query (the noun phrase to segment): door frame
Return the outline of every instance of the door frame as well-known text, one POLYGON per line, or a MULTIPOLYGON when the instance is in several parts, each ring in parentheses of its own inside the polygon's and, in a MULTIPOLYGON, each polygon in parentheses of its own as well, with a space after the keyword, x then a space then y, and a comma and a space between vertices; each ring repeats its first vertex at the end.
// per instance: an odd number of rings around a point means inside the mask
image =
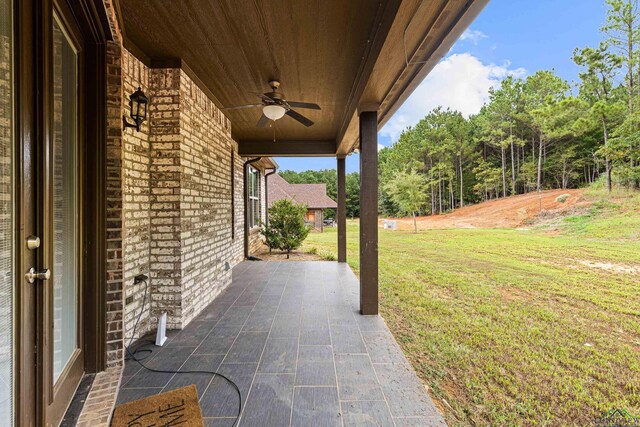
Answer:
POLYGON ((36 200, 35 192, 36 186, 34 154, 36 150, 37 109, 35 77, 37 68, 35 55, 37 43, 36 25, 34 0, 15 0, 13 4, 14 23, 13 30, 14 37, 13 50, 14 73, 13 74, 15 119, 14 158, 14 207, 16 229, 14 247, 15 256, 14 297, 15 304, 14 369, 14 424, 22 426, 36 426, 38 418, 36 401, 33 397, 37 390, 36 371, 36 310, 28 309, 37 305, 36 287, 26 285, 24 274, 36 261, 35 253, 26 249, 25 244, 27 236, 36 234, 34 205, 36 200))
MULTIPOLYGON (((50 416, 47 411, 53 389, 48 390, 42 373, 47 372, 46 343, 41 328, 44 323, 42 315, 45 299, 42 283, 27 284, 23 274, 31 267, 42 268, 48 260, 43 251, 31 251, 26 248, 26 237, 30 235, 47 236, 47 218, 37 222, 35 212, 42 208, 37 201, 42 199, 35 191, 43 187, 45 174, 50 172, 44 168, 50 154, 43 150, 52 138, 52 31, 54 7, 64 9, 64 13, 73 20, 84 39, 85 48, 80 62, 78 120, 78 157, 80 164, 79 200, 82 220, 80 238, 82 244, 79 249, 82 258, 78 268, 83 272, 79 291, 83 298, 81 310, 78 314, 80 341, 83 345, 85 373, 103 371, 106 365, 106 197, 106 43, 113 39, 105 5, 102 0, 13 0, 14 29, 14 64, 15 194, 15 317, 15 417, 17 425, 43 425, 50 416)), ((63 417, 66 407, 56 409, 55 418, 63 417)))
POLYGON ((84 130, 85 107, 84 96, 86 79, 84 57, 87 48, 84 35, 75 21, 74 13, 65 2, 53 0, 51 13, 44 14, 50 23, 45 25, 43 33, 50 41, 45 44, 49 61, 45 63, 43 99, 46 112, 42 122, 46 127, 41 140, 37 169, 40 173, 40 191, 37 202, 44 202, 42 209, 38 209, 36 216, 43 246, 37 250, 39 257, 37 270, 50 269, 52 278, 38 287, 41 304, 38 309, 40 331, 36 336, 40 369, 37 373, 38 385, 41 392, 37 395, 45 397, 42 402, 45 425, 57 425, 62 418, 85 371, 84 358, 86 351, 84 344, 84 320, 81 315, 84 311, 83 297, 85 292, 84 265, 84 204, 80 196, 84 188, 83 180, 87 173, 84 163, 84 152, 88 142, 84 130), (62 166, 75 168, 76 172, 76 185, 74 196, 77 204, 75 213, 79 229, 76 238, 77 251, 76 292, 75 320, 77 326, 75 340, 77 347, 66 362, 57 380, 54 377, 54 281, 57 274, 54 258, 54 193, 53 195, 55 162, 55 126, 53 118, 56 113, 54 106, 54 52, 52 48, 54 40, 54 24, 59 27, 64 38, 76 52, 75 129, 75 164, 62 166))

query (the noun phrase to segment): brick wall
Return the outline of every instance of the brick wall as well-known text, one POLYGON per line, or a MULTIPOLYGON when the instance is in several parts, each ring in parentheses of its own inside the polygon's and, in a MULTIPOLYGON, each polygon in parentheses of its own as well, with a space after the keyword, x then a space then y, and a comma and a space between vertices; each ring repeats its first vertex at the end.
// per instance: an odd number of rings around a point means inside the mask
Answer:
MULTIPOLYGON (((231 139, 231 123, 181 69, 149 69, 123 47, 111 4, 106 2, 116 38, 107 45, 107 332, 108 366, 122 364, 124 339, 132 336, 135 323, 142 312, 136 332, 136 337, 153 330, 159 314, 168 312, 168 328, 182 328, 188 323, 231 282, 231 267, 243 259, 244 201, 243 158, 238 155, 236 142, 231 139), (139 85, 149 98, 149 117, 138 132, 131 128, 123 129, 122 114, 128 115, 128 97, 139 85), (145 284, 133 285, 134 277, 139 274, 149 275, 149 292, 142 311, 145 284)), ((264 202, 264 179, 261 179, 261 197, 264 202)))
POLYGON ((155 324, 158 315, 164 312, 168 314, 168 328, 182 328, 182 307, 181 300, 182 284, 180 226, 180 158, 181 154, 180 115, 180 69, 152 69, 151 73, 150 104, 151 138, 151 217, 151 251, 152 317, 155 324))
POLYGON ((231 177, 231 150, 234 146, 231 136, 230 122, 185 73, 181 73, 181 162, 181 204, 182 288, 183 323, 187 323, 217 296, 231 281, 231 266, 234 261, 234 252, 232 248, 231 209, 232 200, 231 177))
POLYGON ((123 246, 122 233, 123 222, 122 218, 123 196, 122 107, 122 55, 123 49, 114 9, 110 1, 105 1, 114 40, 106 43, 106 65, 107 79, 106 83, 107 123, 106 148, 106 242, 107 246, 106 255, 106 286, 107 290, 106 301, 107 363, 109 367, 122 364, 124 356, 123 347, 123 309, 124 305, 123 284, 123 246))
MULTIPOLYGON (((134 285, 134 276, 141 274, 149 275, 150 236, 150 183, 149 170, 150 148, 149 122, 145 121, 138 132, 129 127, 123 131, 123 245, 124 293, 125 339, 127 340, 134 336, 135 319, 141 317, 135 331, 135 338, 143 335, 152 328, 149 321, 150 293, 144 299, 145 289, 150 284, 142 282, 134 285)), ((149 90, 149 71, 145 65, 124 49, 122 57, 123 89, 122 110, 125 114, 129 114, 129 103, 128 96, 140 87, 147 94, 149 90)))
MULTIPOLYGON (((185 73, 177 69, 148 69, 122 46, 122 39, 112 0, 104 0, 114 39, 106 44, 107 98, 106 173, 106 291, 107 364, 114 379, 109 390, 114 391, 124 359, 124 337, 129 338, 143 302, 144 284, 132 285, 135 274, 150 275, 150 293, 136 335, 153 329, 158 314, 165 311, 172 313, 168 327, 182 328, 231 281, 231 272, 226 269, 226 260, 233 266, 243 260, 244 201, 243 158, 238 155, 237 143, 231 139, 231 124, 185 73), (150 98, 149 119, 138 133, 122 127, 122 116, 128 113, 128 97, 140 85, 150 98)), ((94 400, 102 409, 92 415, 98 416, 82 425, 100 425, 115 400, 99 386, 96 398, 91 394, 86 408, 91 412, 94 400)), ((6 132, 0 122, 0 143, 6 142, 6 132)), ((0 67, 0 79, 7 73, 5 67, 0 67)), ((264 180, 262 180, 261 197, 264 202, 264 180)), ((0 90, 5 88, 0 80, 0 90)))
POLYGON ((231 267, 242 259, 242 229, 243 225, 242 196, 242 160, 237 154, 237 146, 231 138, 230 122, 181 69, 148 69, 124 49, 122 53, 124 98, 139 86, 150 96, 149 119, 139 133, 127 128, 123 134, 123 270, 125 298, 125 337, 130 337, 143 305, 144 284, 132 285, 135 274, 150 275, 150 292, 135 335, 139 336, 153 329, 160 314, 168 313, 168 329, 182 328, 190 321, 231 282, 231 267), (232 199, 234 203, 236 231, 232 237, 232 199), (235 199, 232 195, 232 178, 234 182, 235 199))

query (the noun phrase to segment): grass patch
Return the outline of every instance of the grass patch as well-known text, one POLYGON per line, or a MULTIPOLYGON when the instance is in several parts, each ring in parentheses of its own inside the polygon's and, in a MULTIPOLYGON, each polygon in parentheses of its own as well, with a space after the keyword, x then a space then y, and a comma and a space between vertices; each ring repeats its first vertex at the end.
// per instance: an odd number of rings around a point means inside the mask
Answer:
POLYGON ((303 251, 310 255, 318 255, 321 260, 328 261, 336 261, 337 255, 332 251, 325 249, 319 251, 317 247, 311 246, 312 247, 307 246, 303 246, 303 251))
POLYGON ((610 195, 602 188, 591 188, 586 190, 585 197, 594 202, 587 212, 564 218, 563 224, 560 228, 564 234, 596 239, 615 240, 625 239, 634 240, 640 240, 640 192, 629 190, 614 190, 610 195))
MULTIPOLYGON (((425 230, 418 233, 380 230, 380 290, 381 312, 419 375, 429 387, 451 426, 591 426, 595 417, 613 408, 624 408, 640 416, 640 290, 638 275, 597 266, 617 265, 640 266, 640 240, 636 236, 640 229, 640 196, 636 193, 610 199, 600 193, 588 195, 596 200, 591 211, 561 220, 560 233, 551 235, 544 230, 476 229, 425 230)), ((336 229, 328 228, 325 232, 310 235, 304 245, 334 254, 336 250, 336 229)), ((358 273, 358 222, 349 222, 347 229, 348 263, 358 273)))
POLYGON ((325 250, 324 250, 320 252, 319 255, 323 260, 328 261, 336 261, 337 259, 337 255, 333 252, 325 250))

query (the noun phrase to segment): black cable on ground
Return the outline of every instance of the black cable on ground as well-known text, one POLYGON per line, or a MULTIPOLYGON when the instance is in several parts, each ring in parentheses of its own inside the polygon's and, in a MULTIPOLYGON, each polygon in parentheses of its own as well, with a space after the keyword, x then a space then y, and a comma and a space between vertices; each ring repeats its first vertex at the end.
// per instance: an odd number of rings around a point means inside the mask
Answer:
MULTIPOLYGON (((193 371, 179 371, 161 370, 150 368, 143 364, 141 361, 147 359, 150 355, 142 359, 138 359, 135 355, 138 351, 131 352, 130 347, 138 325, 144 310, 148 288, 148 283, 145 278, 145 287, 143 299, 143 304, 139 315, 134 326, 132 334, 128 345, 125 345, 126 352, 129 354, 129 358, 135 361, 148 371, 157 373, 180 374, 207 374, 220 377, 225 380, 230 384, 231 384, 237 393, 239 400, 238 412, 236 416, 236 420, 231 427, 235 427, 239 420, 242 410, 242 395, 240 390, 236 383, 224 375, 214 371, 195 370, 193 371)), ((142 349, 141 352, 148 352, 150 353, 154 350, 148 349, 142 349)))

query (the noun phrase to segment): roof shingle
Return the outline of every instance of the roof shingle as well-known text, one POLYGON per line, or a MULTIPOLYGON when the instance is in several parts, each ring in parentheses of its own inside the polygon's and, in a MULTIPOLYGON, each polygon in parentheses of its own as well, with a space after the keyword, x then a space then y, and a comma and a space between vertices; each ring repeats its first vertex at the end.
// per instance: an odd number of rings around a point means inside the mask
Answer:
POLYGON ((268 177, 268 194, 269 208, 275 201, 287 198, 296 202, 305 204, 311 209, 316 209, 337 208, 337 203, 326 194, 326 184, 290 184, 278 174, 274 174, 268 177))

